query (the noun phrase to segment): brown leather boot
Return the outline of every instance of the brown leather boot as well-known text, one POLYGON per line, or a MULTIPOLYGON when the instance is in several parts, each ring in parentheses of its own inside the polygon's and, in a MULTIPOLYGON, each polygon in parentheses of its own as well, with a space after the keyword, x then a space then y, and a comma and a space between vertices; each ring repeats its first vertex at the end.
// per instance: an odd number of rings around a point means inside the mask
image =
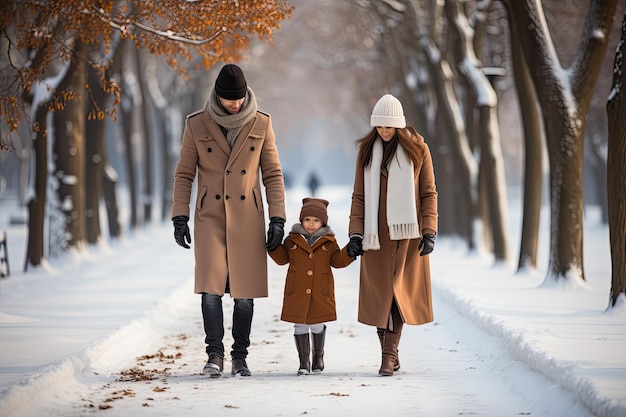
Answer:
POLYGON ((221 357, 213 355, 208 360, 203 369, 202 374, 208 376, 212 378, 217 378, 222 376, 224 359, 221 357))
MULTIPOLYGON (((381 328, 377 328, 377 332, 379 340, 381 346, 381 350, 382 352, 383 344, 383 336, 385 331, 386 330, 381 328)), ((396 354, 396 359, 394 363, 394 369, 393 367, 394 372, 399 370, 400 368, 399 355, 399 351, 397 351, 396 354)))
POLYGON ((309 375, 311 367, 310 362, 310 350, 311 352, 309 335, 307 332, 306 334, 294 335, 296 345, 299 357, 300 364, 296 375, 309 375))
POLYGON ((404 322, 403 321, 397 306, 394 301, 391 310, 391 315, 393 330, 384 329, 382 341, 382 363, 379 371, 379 375, 384 376, 389 376, 393 375, 396 360, 398 359, 398 347, 404 322))
POLYGON ((382 357, 382 361, 381 366, 379 370, 379 375, 384 376, 392 376, 394 372, 394 365, 397 358, 397 349, 400 339, 401 333, 397 331, 391 332, 393 331, 385 330, 383 336, 382 357))
POLYGON ((316 373, 323 371, 324 367, 324 362, 323 358, 324 354, 325 336, 326 332, 326 325, 321 333, 318 334, 312 333, 312 339, 313 343, 312 348, 312 371, 316 373))
POLYGON ((240 376, 247 377, 251 376, 251 372, 248 367, 245 358, 233 358, 232 361, 232 367, 231 374, 234 375, 238 375, 240 376))

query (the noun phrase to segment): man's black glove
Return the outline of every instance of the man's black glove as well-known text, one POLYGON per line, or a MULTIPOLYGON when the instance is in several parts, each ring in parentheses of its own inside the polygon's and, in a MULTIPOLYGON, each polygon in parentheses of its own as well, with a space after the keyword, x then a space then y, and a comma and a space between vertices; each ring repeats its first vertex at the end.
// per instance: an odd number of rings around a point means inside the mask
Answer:
POLYGON ((271 217, 267 233, 267 240, 266 247, 270 252, 276 249, 282 242, 284 234, 284 226, 285 220, 281 218, 277 217, 271 217))
POLYGON ((188 222, 189 218, 186 216, 176 216, 172 219, 174 227, 174 235, 176 243, 181 247, 189 249, 191 241, 190 231, 188 226, 188 222))
POLYGON ((429 254, 433 251, 436 237, 432 234, 424 234, 418 248, 419 251, 421 248, 420 256, 424 256, 429 254))
POLYGON ((347 252, 348 256, 355 260, 358 256, 363 255, 364 252, 362 248, 362 243, 363 237, 359 235, 352 235, 348 244, 347 245, 347 252))

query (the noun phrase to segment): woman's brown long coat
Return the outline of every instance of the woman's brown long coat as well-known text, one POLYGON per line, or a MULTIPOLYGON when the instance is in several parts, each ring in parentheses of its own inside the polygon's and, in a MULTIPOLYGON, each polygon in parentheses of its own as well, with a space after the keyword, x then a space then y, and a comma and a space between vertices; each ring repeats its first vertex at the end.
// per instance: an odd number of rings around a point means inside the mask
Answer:
POLYGON ((179 215, 189 216, 192 185, 197 174, 197 196, 195 204, 193 241, 195 260, 195 292, 223 295, 228 278, 231 298, 247 298, 268 297, 267 272, 267 254, 265 246, 265 216, 260 183, 260 175, 265 187, 269 216, 285 218, 284 191, 283 177, 270 116, 260 112, 242 128, 231 149, 219 125, 203 110, 189 116, 186 121, 179 161, 175 171, 173 194, 172 218, 179 215))
POLYGON ((334 288, 334 279, 331 267, 340 268, 348 266, 354 260, 347 255, 346 248, 340 249, 334 236, 328 234, 321 237, 311 247, 302 235, 292 232, 277 249, 269 253, 273 260, 280 265, 289 264, 284 291, 283 309, 281 316, 281 320, 294 323, 311 324, 321 323, 336 320, 336 310, 334 288))
MULTIPOLYGON (((384 167, 381 172, 378 214, 379 234, 381 250, 367 250, 361 258, 358 321, 365 324, 387 329, 393 297, 395 297, 401 314, 405 323, 417 325, 433 321, 432 298, 431 290, 429 256, 420 256, 418 248, 421 238, 395 241, 390 240, 386 216, 387 198, 387 171, 384 167)), ((420 149, 421 161, 414 165, 414 178, 417 214, 421 234, 437 232, 437 194, 430 150, 419 134, 416 138, 420 149)), ((355 176, 349 227, 349 233, 364 234, 364 169, 357 164, 355 176)))

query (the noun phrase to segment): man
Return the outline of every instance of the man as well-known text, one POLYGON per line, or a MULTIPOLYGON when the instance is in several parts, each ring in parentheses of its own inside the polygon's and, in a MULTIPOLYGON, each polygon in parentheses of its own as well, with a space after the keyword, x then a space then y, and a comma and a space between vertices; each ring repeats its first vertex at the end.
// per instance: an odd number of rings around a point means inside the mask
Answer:
POLYGON ((222 296, 228 292, 234 301, 232 329, 233 343, 231 353, 233 375, 251 376, 246 360, 249 347, 254 298, 268 296, 266 249, 273 250, 281 244, 284 235, 285 209, 284 181, 270 116, 258 110, 255 95, 247 83, 241 68, 229 63, 221 69, 204 109, 187 116, 180 154, 174 177, 172 216, 175 240, 182 247, 190 249, 191 237, 188 225, 192 184, 197 176, 197 192, 194 215, 195 293, 200 294, 208 360, 202 373, 211 377, 221 377, 224 363, 224 326, 222 296), (261 194, 260 178, 264 184, 270 222, 265 241, 265 211, 261 194))

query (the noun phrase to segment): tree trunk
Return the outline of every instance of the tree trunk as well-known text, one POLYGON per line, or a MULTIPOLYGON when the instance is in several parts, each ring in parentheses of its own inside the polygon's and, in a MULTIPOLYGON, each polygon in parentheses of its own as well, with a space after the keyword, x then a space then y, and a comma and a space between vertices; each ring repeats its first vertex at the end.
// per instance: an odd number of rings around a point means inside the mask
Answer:
POLYGON ((28 265, 35 266, 41 265, 44 255, 44 227, 45 211, 47 195, 48 169, 48 143, 46 129, 49 103, 41 103, 36 111, 35 118, 35 124, 38 125, 40 130, 34 132, 35 136, 33 141, 34 161, 34 195, 27 203, 29 216, 28 223, 28 237, 27 250, 24 267, 24 271, 28 270, 28 265))
POLYGON ((138 225, 137 204, 137 174, 135 171, 136 162, 133 135, 133 129, 134 123, 133 116, 136 103, 134 91, 136 87, 129 83, 129 77, 125 75, 125 71, 132 71, 132 66, 128 69, 128 61, 132 59, 132 55, 129 48, 135 48, 134 44, 129 40, 123 40, 117 50, 120 52, 119 57, 124 63, 121 69, 121 74, 123 86, 122 91, 123 95, 121 109, 122 121, 123 140, 125 147, 124 158, 127 171, 127 184, 129 192, 130 212, 130 229, 136 229, 138 225))
POLYGON ((112 239, 119 238, 121 235, 121 226, 119 222, 119 212, 116 194, 116 186, 118 179, 117 174, 112 166, 105 164, 102 180, 103 182, 103 195, 107 212, 108 225, 109 229, 109 234, 112 239))
MULTIPOLYGON (((103 169, 102 176, 102 190, 107 216, 107 221, 110 239, 115 239, 121 237, 122 233, 122 228, 119 219, 119 208, 116 189, 119 177, 115 169, 108 163, 108 156, 105 151, 103 154, 104 159, 102 162, 103 169)), ((123 48, 119 44, 115 51, 115 56, 111 68, 111 74, 119 74, 121 77, 122 69, 122 54, 123 48)))
POLYGON ((438 110, 438 118, 442 118, 442 124, 447 128, 441 133, 447 140, 446 147, 449 151, 450 157, 448 164, 444 168, 452 167, 449 172, 444 174, 450 178, 449 182, 454 195, 451 200, 453 213, 456 220, 457 227, 455 231, 466 241, 469 251, 476 248, 474 229, 474 223, 477 213, 476 185, 477 167, 470 150, 463 120, 454 91, 453 78, 452 72, 447 61, 433 63, 432 67, 435 81, 438 86, 437 90, 438 110), (453 204, 454 200, 462 204, 453 204))
POLYGON ((491 237, 493 241, 493 253, 496 261, 507 261, 509 251, 506 212, 507 214, 507 199, 503 159, 501 147, 500 134, 496 106, 484 106, 479 108, 481 132, 480 136, 481 140, 480 159, 481 170, 484 174, 485 186, 488 198, 489 210, 489 222, 491 226, 491 237))
POLYGON ((161 180, 162 196, 161 220, 170 220, 171 207, 173 202, 172 195, 173 174, 174 166, 170 152, 172 148, 173 133, 172 130, 172 122, 164 110, 158 108, 158 114, 160 115, 159 122, 162 134, 161 138, 162 142, 162 150, 161 154, 162 158, 161 164, 162 164, 161 180))
POLYGON ((612 269, 609 307, 614 307, 619 297, 623 299, 626 295, 626 168, 626 120, 624 116, 626 112, 626 59, 624 59, 624 53, 626 49, 626 12, 622 23, 621 40, 617 47, 613 75, 612 90, 607 103, 608 127, 607 185, 608 209, 612 269))
MULTIPOLYGON (((143 218, 144 224, 150 223, 152 219, 152 207, 154 199, 153 195, 152 148, 153 138, 152 129, 148 115, 151 109, 151 101, 147 91, 148 87, 144 75, 146 64, 144 57, 139 49, 135 48, 135 58, 134 62, 138 63, 136 73, 138 78, 137 85, 140 91, 137 94, 142 98, 139 101, 140 105, 136 106, 135 110, 139 113, 140 127, 137 131, 143 144, 143 169, 144 171, 142 200, 143 204, 143 218)), ((153 56, 147 59, 155 59, 153 56)))
MULTIPOLYGON (((133 134, 133 114, 132 107, 126 107, 122 105, 121 115, 122 113, 123 140, 125 149, 124 158, 126 169, 128 192, 129 190, 130 216, 130 228, 135 230, 138 226, 138 219, 137 206, 138 202, 137 191, 137 174, 135 170, 135 152, 132 138, 133 134)), ((124 93, 123 94, 127 102, 126 106, 131 106, 127 103, 133 100, 124 93)))
MULTIPOLYGON (((88 244, 96 244, 101 236, 100 217, 99 209, 102 192, 102 182, 105 150, 104 146, 105 124, 104 120, 100 120, 95 113, 87 118, 85 130, 86 134, 86 160, 85 167, 86 197, 85 201, 86 215, 86 235, 88 244)), ((99 76, 90 65, 88 70, 89 84, 94 99, 101 107, 106 107, 107 96, 100 87, 100 81, 99 76)), ((87 114, 93 107, 91 100, 86 100, 85 104, 87 114)))
POLYGON ((176 157, 173 144, 174 137, 179 137, 179 133, 174 131, 174 119, 179 120, 175 115, 182 114, 180 104, 174 101, 180 102, 180 96, 176 87, 176 78, 170 79, 170 84, 164 89, 170 93, 166 94, 161 84, 164 80, 157 77, 157 61, 149 58, 146 65, 146 91, 154 108, 156 116, 154 134, 150 135, 155 142, 161 145, 156 149, 160 157, 160 178, 161 212, 160 217, 162 221, 170 219, 172 200, 173 174, 176 157))
POLYGON ((582 170, 583 150, 582 143, 584 128, 576 125, 578 119, 558 117, 565 111, 566 104, 564 100, 559 107, 551 108, 544 105, 544 122, 547 126, 546 135, 548 139, 548 150, 550 165, 550 195, 551 209, 549 273, 556 282, 560 279, 577 278, 584 280, 583 253, 583 215, 582 170))
MULTIPOLYGON (((523 208, 520 250, 517 271, 521 272, 529 268, 535 269, 537 265, 538 247, 542 193, 542 179, 543 175, 542 164, 543 155, 542 144, 542 135, 540 114, 537 104, 537 99, 531 77, 519 43, 517 29, 510 29, 512 61, 514 74, 514 78, 521 115, 524 138, 524 169, 523 208)), ((509 18, 509 22, 511 26, 515 25, 515 19, 509 18)), ((509 16, 511 12, 506 1, 505 3, 509 16)))
MULTIPOLYGON (((54 126, 55 174, 58 181, 58 187, 57 191, 61 211, 64 215, 65 231, 65 242, 68 248, 77 248, 86 242, 85 210, 85 184, 84 180, 85 158, 85 124, 86 118, 84 104, 80 98, 68 101, 64 109, 53 112, 54 126)), ((65 90, 75 92, 83 91, 87 81, 86 66, 86 50, 85 45, 77 44, 74 51, 74 57, 66 74, 59 87, 60 92, 65 90)))
POLYGON ((489 228, 493 246, 493 253, 496 261, 500 262, 508 260, 508 238, 506 216, 506 189, 498 119, 497 114, 497 97, 493 88, 485 75, 481 70, 472 47, 472 33, 468 20, 462 10, 463 4, 453 0, 446 0, 445 5, 446 14, 454 40, 455 48, 454 53, 459 73, 464 77, 466 84, 469 89, 472 102, 471 108, 478 111, 478 136, 480 143, 479 183, 484 180, 485 189, 483 195, 487 200, 489 214, 484 226, 489 228))
POLYGON ((193 108, 191 106, 193 101, 188 94, 180 93, 185 90, 186 86, 181 84, 185 81, 178 77, 173 80, 173 81, 168 91, 176 91, 168 94, 169 105, 161 111, 168 114, 161 116, 167 128, 166 131, 164 146, 163 185, 164 189, 162 215, 164 220, 171 220, 171 215, 174 173, 174 168, 179 155, 180 144, 185 122, 184 115, 191 113, 193 108))
MULTIPOLYGON (((436 181, 438 196, 438 235, 443 236, 461 236, 465 239, 465 235, 461 233, 462 228, 458 223, 455 215, 456 209, 455 199, 454 172, 451 151, 450 141, 455 139, 446 132, 448 127, 446 118, 442 111, 438 111, 435 120, 437 145, 431 150, 434 168, 436 175, 436 181)), ((442 103, 438 102, 436 107, 441 109, 442 103)))
MULTIPOLYGON (((533 269, 537 267, 539 232, 541 216, 542 196, 542 180, 543 176, 542 163, 542 133, 539 121, 539 116, 535 101, 526 103, 530 97, 520 97, 526 93, 518 94, 520 105, 526 105, 523 117, 524 135, 524 171, 523 204, 522 225, 519 258, 517 271, 520 272, 529 268, 533 269)), ((525 94, 534 96, 534 91, 525 94)), ((533 89, 533 85, 525 87, 533 89)), ((527 79, 524 84, 531 80, 527 79)))
MULTIPOLYGON (((447 53, 436 44, 435 39, 440 39, 443 28, 443 3, 432 2, 427 11, 422 11, 422 20, 429 19, 434 23, 428 28, 416 22, 414 32, 420 33, 421 39, 417 40, 422 44, 425 57, 425 63, 432 78, 432 95, 436 97, 436 135, 439 142, 433 153, 439 159, 437 177, 442 186, 437 186, 441 194, 440 207, 441 225, 441 230, 448 234, 460 236, 467 244, 468 250, 474 250, 476 246, 474 228, 474 222, 478 214, 476 180, 478 170, 470 147, 466 122, 461 111, 461 106, 454 87, 454 74, 446 57, 447 53), (443 223, 451 223, 446 227, 443 223)), ((412 3, 417 15, 420 6, 412 3)))

